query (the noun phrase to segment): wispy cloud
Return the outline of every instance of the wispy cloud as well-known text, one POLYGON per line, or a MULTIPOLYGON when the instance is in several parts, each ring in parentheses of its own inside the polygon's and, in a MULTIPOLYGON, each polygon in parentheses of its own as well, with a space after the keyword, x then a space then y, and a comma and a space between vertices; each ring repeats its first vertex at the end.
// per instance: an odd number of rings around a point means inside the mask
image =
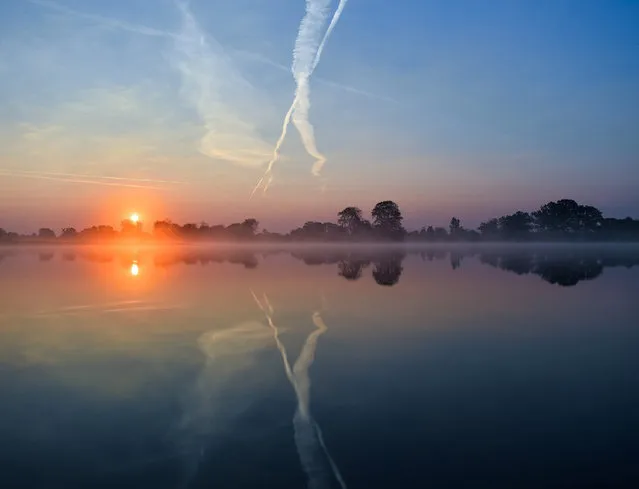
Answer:
POLYGON ((200 142, 200 152, 209 157, 248 167, 259 167, 267 161, 270 153, 270 144, 261 137, 255 121, 260 119, 260 103, 255 89, 243 78, 221 45, 212 36, 208 36, 200 27, 186 4, 181 2, 178 5, 181 15, 182 24, 180 34, 174 38, 175 46, 172 61, 182 78, 182 95, 197 111, 204 124, 205 133, 200 142))
POLYGON ((38 174, 51 180, 76 178, 80 180, 95 179, 138 185, 142 183, 152 186, 164 186, 188 183, 183 178, 173 178, 187 165, 202 165, 204 159, 193 151, 194 142, 198 139, 198 126, 186 120, 171 106, 166 94, 149 81, 132 86, 102 86, 74 92, 69 98, 33 108, 25 113, 30 122, 14 123, 3 131, 6 140, 0 148, 3 172, 38 174))
MULTIPOLYGON (((92 14, 76 10, 55 2, 46 0, 25 0, 30 3, 44 7, 79 19, 83 19, 104 27, 108 27, 146 36, 173 39, 180 37, 178 33, 163 30, 141 24, 126 22, 110 17, 92 14)), ((317 82, 333 88, 376 100, 385 101, 391 103, 398 103, 395 99, 376 93, 364 90, 342 83, 319 77, 315 77, 317 82)), ((290 73, 290 67, 275 61, 257 52, 227 47, 228 53, 233 56, 238 56, 262 64, 270 66, 284 72, 290 73)))
POLYGON ((198 339, 198 346, 204 357, 204 363, 196 381, 185 401, 183 413, 179 422, 174 431, 174 436, 180 450, 185 456, 181 487, 189 487, 197 473, 207 447, 212 437, 220 432, 232 420, 240 406, 236 403, 230 402, 224 391, 225 387, 247 386, 246 372, 256 361, 257 354, 268 346, 270 341, 270 332, 261 322, 249 321, 224 329, 217 329, 205 332, 198 339))
POLYGON ((175 37, 172 33, 158 29, 138 24, 125 22, 120 20, 104 16, 86 13, 68 7, 57 2, 46 0, 26 0, 27 2, 47 8, 51 10, 78 18, 93 22, 104 27, 109 27, 134 33, 148 36, 161 37, 175 37))

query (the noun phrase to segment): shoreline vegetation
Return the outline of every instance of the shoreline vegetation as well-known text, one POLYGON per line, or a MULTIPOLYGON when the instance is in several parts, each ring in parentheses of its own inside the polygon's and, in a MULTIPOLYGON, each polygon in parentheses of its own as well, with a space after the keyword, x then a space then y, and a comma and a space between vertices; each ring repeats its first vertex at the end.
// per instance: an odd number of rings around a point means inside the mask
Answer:
POLYGON ((167 219, 154 222, 150 231, 145 231, 143 223, 126 220, 122 221, 120 231, 109 225, 96 225, 79 231, 72 227, 64 228, 58 232, 50 228, 40 228, 37 233, 23 235, 0 228, 0 244, 55 244, 202 243, 210 242, 227 243, 410 243, 493 242, 639 242, 639 220, 628 217, 623 219, 605 217, 597 207, 579 204, 568 198, 545 204, 533 212, 520 211, 483 222, 475 229, 466 229, 459 218, 451 218, 448 228, 425 226, 418 230, 407 231, 403 225, 403 217, 399 206, 393 201, 381 201, 371 210, 371 221, 365 218, 361 209, 356 207, 347 207, 338 213, 336 222, 309 221, 286 234, 274 233, 260 228, 259 221, 253 217, 228 225, 210 225, 204 222, 177 224, 167 219))

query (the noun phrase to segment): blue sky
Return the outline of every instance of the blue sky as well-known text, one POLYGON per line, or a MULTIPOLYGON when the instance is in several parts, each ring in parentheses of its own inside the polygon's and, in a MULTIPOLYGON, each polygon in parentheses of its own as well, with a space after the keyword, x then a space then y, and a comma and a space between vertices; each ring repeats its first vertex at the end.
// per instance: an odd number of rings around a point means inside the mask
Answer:
POLYGON ((268 192, 248 199, 271 154, 297 86, 290 70, 293 48, 304 9, 304 0, 191 0, 184 11, 174 0, 72 0, 50 1, 6 0, 0 3, 0 201, 3 211, 1 227, 30 227, 45 222, 55 226, 117 220, 132 209, 150 219, 168 216, 180 221, 228 222, 255 214, 268 228, 285 229, 305 219, 330 219, 344 205, 357 204, 366 210, 383 198, 398 201, 410 226, 446 223, 453 213, 472 226, 484 219, 517 209, 531 210, 547 200, 568 197, 596 205, 612 216, 639 215, 639 1, 507 1, 349 0, 310 81, 310 122, 326 163, 319 177, 311 175, 314 158, 307 153, 295 128, 288 131, 268 192))

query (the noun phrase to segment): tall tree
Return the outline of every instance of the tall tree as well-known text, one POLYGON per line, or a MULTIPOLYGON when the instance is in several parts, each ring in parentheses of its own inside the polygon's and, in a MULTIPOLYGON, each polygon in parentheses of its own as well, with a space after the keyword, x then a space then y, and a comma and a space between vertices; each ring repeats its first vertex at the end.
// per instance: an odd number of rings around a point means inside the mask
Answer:
POLYGON ((259 227, 259 223, 256 219, 252 218, 248 218, 242 222, 242 226, 247 229, 247 233, 251 235, 255 235, 259 227))
POLYGON ((392 201, 382 201, 377 204, 372 211, 373 223, 374 226, 381 236, 397 240, 402 240, 406 232, 402 225, 403 217, 398 205, 392 201))
POLYGON ((603 223, 603 217, 601 211, 591 206, 587 206, 579 205, 576 201, 569 199, 562 199, 555 202, 549 202, 533 213, 534 220, 537 227, 540 231, 552 234, 574 234, 574 233, 594 231, 600 228, 603 223))
POLYGON ((69 228, 63 228, 62 231, 61 237, 66 238, 73 238, 77 236, 77 232, 75 228, 71 227, 67 227, 69 228))
POLYGON ((462 229, 461 222, 459 218, 453 217, 450 222, 449 226, 449 230, 451 237, 455 237, 459 235, 462 229))
POLYGON ((347 207, 338 213, 338 223, 343 229, 347 231, 349 235, 355 234, 362 226, 364 222, 362 215, 362 211, 357 207, 347 207))
POLYGON ((511 215, 504 216, 499 219, 499 227, 502 234, 505 238, 514 239, 525 239, 529 234, 532 228, 533 222, 532 216, 529 213, 518 211, 511 215))
POLYGON ((484 222, 482 222, 478 228, 482 236, 487 237, 494 237, 498 235, 500 230, 499 225, 499 219, 494 218, 484 222))

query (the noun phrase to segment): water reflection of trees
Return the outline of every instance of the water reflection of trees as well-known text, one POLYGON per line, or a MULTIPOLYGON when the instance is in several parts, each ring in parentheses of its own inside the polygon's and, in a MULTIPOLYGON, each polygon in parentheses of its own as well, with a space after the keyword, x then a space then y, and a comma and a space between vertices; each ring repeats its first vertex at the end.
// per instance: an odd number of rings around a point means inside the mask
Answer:
MULTIPOLYGON (((467 258, 477 259, 480 263, 519 275, 537 275, 548 283, 564 286, 573 286, 585 280, 593 280, 602 274, 605 268, 622 266, 631 267, 639 264, 639 252, 631 247, 595 246, 573 247, 550 246, 532 247, 512 247, 470 246, 468 247, 395 248, 373 247, 359 249, 347 247, 316 247, 289 249, 285 248, 270 248, 261 250, 256 248, 229 248, 130 250, 123 249, 79 248, 60 250, 60 261, 70 264, 78 260, 107 264, 115 261, 128 266, 144 257, 156 267, 169 267, 181 265, 200 266, 226 263, 240 265, 247 269, 256 269, 261 262, 279 254, 291 256, 309 266, 334 266, 339 277, 354 282, 366 276, 373 278, 378 285, 393 286, 399 282, 404 270, 404 260, 410 255, 425 262, 443 261, 448 259, 453 270, 465 267, 467 258)), ((34 252, 39 261, 48 262, 56 259, 57 250, 41 249, 34 252)), ((14 250, 2 250, 0 260, 20 254, 14 250)))
POLYGON ((377 284, 384 286, 395 286, 399 281, 403 271, 402 263, 405 257, 405 253, 396 252, 394 253, 389 253, 376 259, 374 263, 373 276, 377 284))
POLYGON ((259 263, 256 253, 249 250, 235 249, 237 250, 193 250, 182 252, 173 252, 175 251, 154 254, 154 265, 161 267, 168 267, 179 264, 196 265, 203 265, 227 263, 243 265, 246 269, 254 269, 258 267, 259 263))
POLYGON ((337 265, 338 276, 350 281, 356 281, 363 277, 365 269, 372 265, 372 275, 377 284, 384 286, 392 286, 398 283, 404 270, 403 261, 408 254, 418 255, 423 261, 433 262, 449 259, 452 270, 462 269, 465 257, 477 257, 481 263, 520 275, 532 274, 538 276, 548 283, 563 286, 573 286, 585 280, 593 280, 603 273, 604 268, 620 266, 631 267, 639 264, 639 252, 630 248, 600 247, 568 248, 556 247, 526 248, 499 248, 469 247, 449 249, 444 248, 383 250, 379 249, 371 249, 364 251, 356 251, 345 249, 334 249, 326 250, 318 249, 298 251, 291 254, 308 265, 337 265))
POLYGON ((549 283, 564 286, 573 286, 583 281, 595 279, 601 275, 606 267, 624 266, 629 268, 639 264, 639 253, 631 249, 595 248, 574 249, 570 250, 550 248, 543 249, 517 250, 498 250, 484 251, 479 254, 479 260, 485 264, 520 275, 532 274, 537 275, 549 283))
POLYGON ((406 250, 398 249, 350 249, 346 248, 334 249, 311 248, 313 249, 300 249, 290 252, 292 256, 311 266, 326 265, 337 265, 338 275, 349 281, 356 281, 362 278, 364 270, 372 265, 372 276, 378 285, 392 286, 398 283, 403 271, 402 263, 407 254, 406 250))
POLYGON ((346 280, 353 281, 359 280, 362 276, 363 270, 370 265, 370 262, 365 261, 361 260, 355 260, 343 259, 338 264, 339 276, 344 277, 346 280))

